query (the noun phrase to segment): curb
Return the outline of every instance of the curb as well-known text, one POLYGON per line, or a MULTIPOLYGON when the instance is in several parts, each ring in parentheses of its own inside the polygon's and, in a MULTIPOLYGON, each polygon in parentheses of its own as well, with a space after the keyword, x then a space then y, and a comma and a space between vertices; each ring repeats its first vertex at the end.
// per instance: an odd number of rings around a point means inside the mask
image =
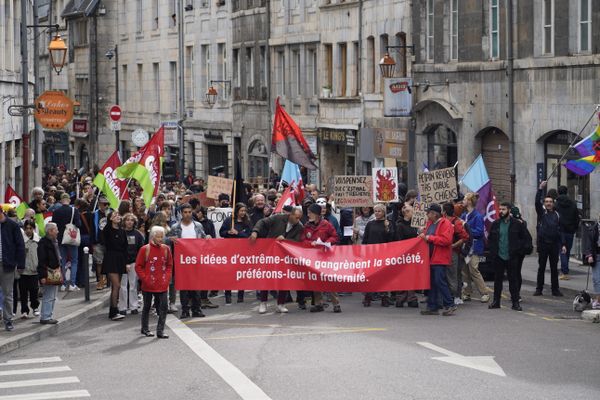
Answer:
POLYGON ((61 332, 78 324, 107 305, 110 299, 110 290, 98 299, 86 305, 81 309, 71 313, 61 318, 58 324, 54 325, 45 325, 35 331, 18 334, 2 343, 0 343, 0 355, 13 351, 40 340, 49 336, 53 336, 61 332))
POLYGON ((600 323, 600 310, 586 310, 582 312, 582 319, 595 323, 600 323))
MULTIPOLYGON (((577 290, 569 288, 564 287, 560 287, 560 291, 566 296, 564 297, 574 297, 578 295, 581 291, 582 290, 577 290)), ((537 282, 535 280, 525 279, 525 278, 521 281, 530 285, 536 286, 537 282)))

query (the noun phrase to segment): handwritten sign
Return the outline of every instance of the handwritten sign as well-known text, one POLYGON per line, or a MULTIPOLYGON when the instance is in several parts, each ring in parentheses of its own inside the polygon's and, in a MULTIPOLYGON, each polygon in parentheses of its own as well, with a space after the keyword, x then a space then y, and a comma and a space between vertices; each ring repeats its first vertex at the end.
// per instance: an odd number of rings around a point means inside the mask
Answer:
POLYGON ((232 215, 232 208, 212 208, 207 211, 207 218, 211 220, 214 225, 217 239, 221 237, 219 233, 225 219, 232 215))
POLYGON ((413 215, 411 221, 411 225, 412 227, 421 229, 425 228, 427 221, 427 214, 426 210, 428 206, 425 202, 414 202, 413 207, 413 215))
POLYGON ((398 202, 399 198, 398 191, 398 171, 396 167, 390 168, 373 168, 372 173, 373 201, 374 203, 383 202, 398 202))
POLYGON ((372 176, 335 176, 333 183, 333 192, 335 197, 336 205, 340 207, 370 207, 373 205, 372 192, 372 176))
POLYGON ((234 181, 231 179, 213 176, 208 176, 207 198, 217 199, 220 194, 224 193, 230 195, 232 192, 234 181))
POLYGON ((450 201, 458 197, 458 193, 456 181, 456 172, 455 168, 446 168, 420 173, 418 175, 418 187, 421 198, 422 201, 426 203, 442 203, 450 201))

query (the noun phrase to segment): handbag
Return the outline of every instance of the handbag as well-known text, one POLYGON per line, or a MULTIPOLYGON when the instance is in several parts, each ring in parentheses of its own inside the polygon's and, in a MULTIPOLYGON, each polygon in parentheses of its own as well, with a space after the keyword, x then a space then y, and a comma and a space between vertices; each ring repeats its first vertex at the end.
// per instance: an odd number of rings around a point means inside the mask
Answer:
POLYGON ((62 240, 62 245, 66 245, 79 246, 81 241, 80 229, 73 225, 73 221, 75 209, 72 207, 72 214, 70 223, 65 225, 65 228, 62 240))
POLYGON ((47 275, 45 285, 60 285, 64 283, 61 271, 60 267, 55 269, 46 268, 47 272, 47 275))

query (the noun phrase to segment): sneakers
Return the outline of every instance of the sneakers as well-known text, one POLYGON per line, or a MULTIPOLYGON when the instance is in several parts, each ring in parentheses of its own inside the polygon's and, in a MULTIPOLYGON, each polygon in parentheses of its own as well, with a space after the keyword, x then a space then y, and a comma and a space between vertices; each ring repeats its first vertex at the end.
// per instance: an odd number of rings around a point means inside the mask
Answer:
POLYGON ((189 311, 182 311, 180 315, 180 319, 186 319, 190 318, 190 314, 189 311))
POLYGON ((324 309, 323 305, 315 305, 311 307, 310 310, 311 313, 320 312, 324 311, 324 309))
POLYGON ((469 295, 464 295, 462 299, 465 302, 470 302, 471 300, 471 296, 469 295))
POLYGON ((518 303, 513 303, 512 308, 511 306, 512 310, 519 311, 523 311, 523 310, 520 304, 518 303))
POLYGON ((118 313, 112 317, 111 320, 114 321, 119 321, 124 319, 126 317, 122 314, 118 313))
POLYGON ((167 311, 169 314, 173 313, 177 313, 178 310, 176 305, 174 303, 170 303, 167 311))
POLYGON ((490 298, 491 297, 487 294, 485 294, 481 296, 481 300, 479 300, 483 303, 485 303, 489 302, 490 298))
POLYGON ((211 302, 210 300, 206 299, 201 301, 201 308, 204 309, 215 309, 219 307, 219 306, 211 302))
POLYGON ((488 307, 488 309, 500 309, 501 307, 500 302, 497 302, 495 301, 491 303, 488 307))
POLYGON ((201 318, 205 317, 205 314, 200 311, 193 311, 192 314, 192 318, 201 318))
POLYGON ((409 301, 407 304, 408 307, 411 308, 417 308, 419 307, 418 303, 419 305, 418 301, 414 300, 415 301, 409 301))
POLYGON ((65 285, 61 285, 59 289, 60 292, 62 292, 66 291, 67 287, 65 285))
POLYGON ((288 313, 289 310, 284 306, 286 305, 277 305, 276 311, 279 313, 288 313))
POLYGON ((21 319, 27 319, 29 318, 28 313, 23 312, 21 315, 21 319))
POLYGON ((454 304, 456 305, 460 305, 464 304, 463 300, 459 297, 455 297, 454 300, 454 304))
POLYGON ((50 319, 46 320, 40 320, 40 324, 47 324, 54 325, 58 323, 58 321, 54 319, 50 319))
POLYGON ((298 303, 298 308, 301 310, 306 310, 306 308, 307 308, 305 303, 298 303))
POLYGON ((34 309, 33 311, 33 315, 35 316, 39 316, 40 315, 40 311, 38 309, 34 309))
POLYGON ((442 313, 443 316, 450 316, 454 314, 457 309, 457 306, 453 306, 445 308, 443 312, 442 313))
POLYGON ((78 287, 75 285, 71 284, 67 289, 69 291, 80 291, 79 287, 78 287))
POLYGON ((259 314, 265 314, 267 311, 267 303, 265 302, 261 302, 258 310, 259 314))
POLYGON ((599 302, 596 300, 595 299, 592 303, 592 309, 596 310, 600 310, 600 302, 599 302))
POLYGON ((559 276, 559 280, 570 280, 570 277, 568 273, 566 274, 562 274, 562 272, 559 276))
POLYGON ((334 313, 341 313, 341 307, 338 303, 338 305, 334 305, 333 310, 334 313))

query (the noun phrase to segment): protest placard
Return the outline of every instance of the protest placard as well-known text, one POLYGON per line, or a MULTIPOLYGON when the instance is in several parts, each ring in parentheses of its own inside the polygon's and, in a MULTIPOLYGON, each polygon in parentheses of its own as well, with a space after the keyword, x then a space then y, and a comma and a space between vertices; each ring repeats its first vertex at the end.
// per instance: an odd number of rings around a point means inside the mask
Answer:
POLYGON ((225 178, 213 176, 209 176, 208 178, 207 197, 214 199, 218 199, 218 196, 222 193, 226 194, 231 195, 234 182, 232 179, 225 178))
POLYGON ((385 202, 399 202, 398 187, 398 171, 396 167, 392 168, 373 168, 372 173, 373 201, 374 203, 385 202))
POLYGON ((426 209, 428 205, 423 202, 419 202, 415 201, 413 205, 413 214, 411 222, 412 227, 421 229, 425 228, 427 221, 427 216, 426 209))
POLYGON ((224 220, 232 214, 232 208, 214 208, 207 211, 207 218, 212 221, 214 225, 217 238, 220 238, 219 230, 221 229, 224 220))
POLYGON ((418 173, 418 187, 421 201, 427 203, 437 203, 439 204, 450 201, 457 198, 458 194, 456 178, 456 171, 453 167, 449 168, 434 170, 427 172, 418 173))
POLYGON ((335 202, 338 207, 370 207, 373 205, 372 186, 372 176, 334 176, 333 193, 335 197, 335 202))

